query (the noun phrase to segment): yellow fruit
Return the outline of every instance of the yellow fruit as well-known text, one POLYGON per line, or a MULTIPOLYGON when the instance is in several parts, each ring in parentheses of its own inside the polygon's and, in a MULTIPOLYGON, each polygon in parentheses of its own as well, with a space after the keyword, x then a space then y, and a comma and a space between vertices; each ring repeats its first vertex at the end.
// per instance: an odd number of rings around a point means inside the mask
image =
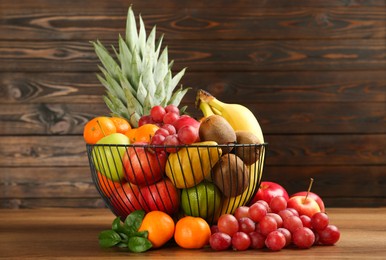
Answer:
POLYGON ((180 148, 179 152, 172 153, 168 156, 168 160, 166 164, 166 174, 176 187, 181 189, 184 188, 189 188, 198 184, 210 175, 211 169, 217 162, 221 156, 222 152, 221 148, 217 147, 217 143, 213 141, 196 142, 187 147, 180 148))

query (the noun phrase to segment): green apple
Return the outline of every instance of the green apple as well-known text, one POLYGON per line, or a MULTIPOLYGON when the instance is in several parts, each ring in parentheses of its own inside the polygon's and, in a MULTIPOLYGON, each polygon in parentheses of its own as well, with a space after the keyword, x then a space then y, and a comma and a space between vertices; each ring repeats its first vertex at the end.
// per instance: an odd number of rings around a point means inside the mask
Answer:
POLYGON ((126 135, 119 133, 114 133, 109 135, 102 138, 97 142, 92 151, 92 157, 95 168, 102 174, 113 181, 119 181, 123 179, 125 175, 124 172, 122 160, 124 153, 125 155, 126 147, 117 145, 126 145, 130 144, 130 140, 126 135), (104 146, 97 146, 102 145, 104 146))

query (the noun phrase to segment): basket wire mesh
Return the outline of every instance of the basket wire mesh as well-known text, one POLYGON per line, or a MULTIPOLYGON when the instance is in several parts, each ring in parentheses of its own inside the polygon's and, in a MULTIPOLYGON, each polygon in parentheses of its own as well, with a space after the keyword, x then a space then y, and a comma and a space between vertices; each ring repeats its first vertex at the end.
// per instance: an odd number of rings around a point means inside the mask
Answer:
POLYGON ((163 211, 177 218, 186 215, 199 216, 205 219, 210 223, 215 223, 220 215, 226 213, 233 213, 240 206, 246 205, 251 201, 258 189, 262 176, 265 158, 266 143, 262 144, 195 145, 164 146, 136 144, 124 145, 103 144, 86 145, 92 179, 100 195, 109 209, 117 216, 124 220, 128 214, 137 209, 142 209, 146 211, 157 210, 163 211), (228 149, 232 152, 223 154, 222 149, 228 149), (241 158, 249 158, 248 166, 241 158), (238 157, 237 161, 229 157, 238 157), (169 153, 172 149, 176 152, 169 153), (221 163, 222 167, 217 166, 221 163))

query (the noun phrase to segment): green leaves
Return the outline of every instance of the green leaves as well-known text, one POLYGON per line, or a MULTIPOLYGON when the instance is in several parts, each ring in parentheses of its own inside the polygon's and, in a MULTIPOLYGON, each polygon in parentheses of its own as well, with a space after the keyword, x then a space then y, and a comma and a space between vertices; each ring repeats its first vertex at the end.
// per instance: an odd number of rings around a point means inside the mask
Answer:
POLYGON ((144 252, 150 249, 152 246, 151 242, 147 239, 148 235, 148 231, 138 231, 139 228, 146 213, 142 210, 137 210, 128 215, 125 220, 123 225, 119 217, 115 218, 112 223, 112 229, 103 231, 99 235, 99 243, 101 247, 105 248, 114 247, 127 248, 133 252, 144 252))
POLYGON ((179 105, 182 99, 188 90, 188 88, 176 88, 185 72, 185 68, 172 77, 172 70, 173 61, 169 61, 167 45, 162 51, 163 35, 156 41, 156 26, 153 27, 149 35, 147 35, 145 25, 141 16, 139 15, 137 24, 135 16, 131 6, 130 5, 127 15, 125 35, 119 35, 117 44, 118 46, 111 45, 111 52, 99 41, 91 42, 100 61, 103 66, 98 66, 103 75, 96 75, 99 80, 106 89, 106 94, 104 97, 104 101, 114 116, 119 116, 128 119, 132 127, 137 127, 141 116, 149 114, 150 109, 156 105, 160 105, 165 106, 169 104, 179 105))

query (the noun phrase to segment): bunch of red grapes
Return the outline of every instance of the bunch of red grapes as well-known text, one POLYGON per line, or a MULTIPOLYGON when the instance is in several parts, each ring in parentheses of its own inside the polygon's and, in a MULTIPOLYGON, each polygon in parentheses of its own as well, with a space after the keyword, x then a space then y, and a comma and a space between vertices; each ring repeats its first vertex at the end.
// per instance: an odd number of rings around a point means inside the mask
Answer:
POLYGON ((151 140, 151 145, 155 145, 166 146, 166 152, 177 152, 176 146, 181 145, 188 145, 198 141, 199 137, 199 133, 198 132, 200 123, 195 119, 187 115, 180 115, 180 112, 177 106, 173 105, 168 105, 165 107, 159 105, 152 107, 149 115, 145 115, 140 118, 139 122, 139 126, 146 124, 155 124, 160 127, 155 133, 151 140))
POLYGON ((250 249, 258 249, 267 248, 273 251, 277 251, 290 246, 294 246, 302 249, 306 249, 316 245, 333 245, 340 239, 340 232, 336 226, 329 224, 329 218, 327 214, 322 212, 318 212, 311 216, 303 215, 299 215, 298 211, 292 208, 287 208, 287 200, 283 197, 279 196, 273 198, 268 205, 267 201, 260 200, 249 206, 242 206, 236 209, 235 214, 225 214, 220 217, 216 225, 211 226, 212 234, 210 238, 210 244, 211 248, 218 251, 230 248, 240 251, 250 249))

